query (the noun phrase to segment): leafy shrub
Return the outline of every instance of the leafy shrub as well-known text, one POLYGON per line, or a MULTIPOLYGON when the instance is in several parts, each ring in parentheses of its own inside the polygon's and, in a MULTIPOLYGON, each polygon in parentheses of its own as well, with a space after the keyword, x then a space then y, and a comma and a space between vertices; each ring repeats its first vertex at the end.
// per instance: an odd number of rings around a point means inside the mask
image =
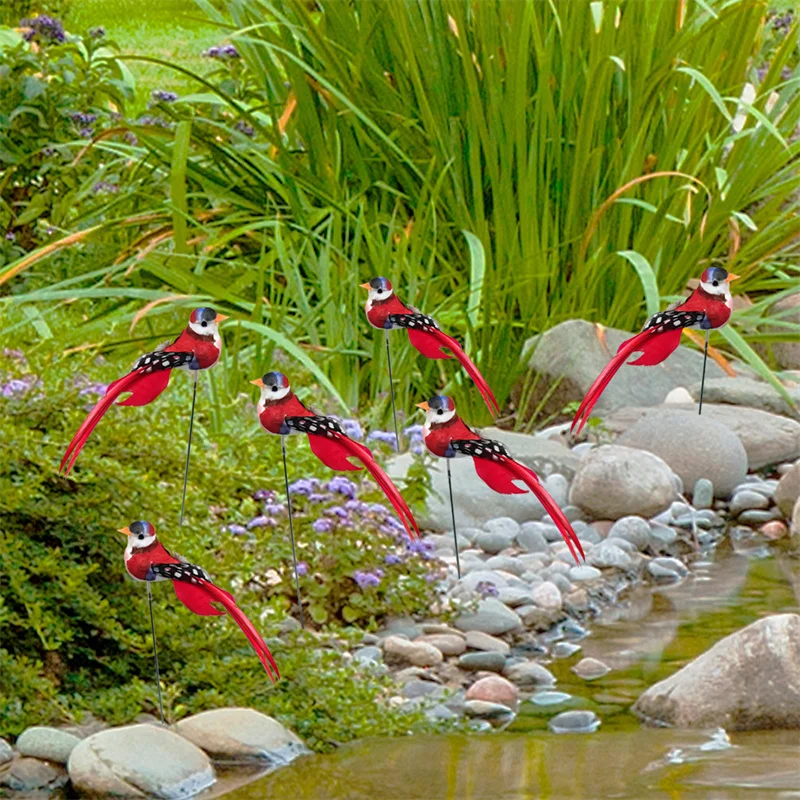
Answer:
POLYGON ((72 6, 74 0, 5 0, 0 7, 0 24, 12 26, 18 26, 23 19, 28 18, 37 13, 63 19, 67 17, 72 6))

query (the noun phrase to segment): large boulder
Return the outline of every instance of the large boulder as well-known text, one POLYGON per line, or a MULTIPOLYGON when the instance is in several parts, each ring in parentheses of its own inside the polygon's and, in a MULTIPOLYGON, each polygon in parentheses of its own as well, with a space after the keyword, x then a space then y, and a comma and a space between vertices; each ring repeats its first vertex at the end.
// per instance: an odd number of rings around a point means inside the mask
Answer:
MULTIPOLYGON (((800 370, 800 339, 795 341, 777 342, 771 345, 772 352, 780 369, 800 370)), ((774 316, 779 316, 782 322, 800 323, 800 292, 778 300, 772 307, 771 311, 774 316)), ((771 328, 777 332, 785 332, 785 328, 771 328)))
POLYGON ((104 797, 137 797, 148 796, 170 800, 189 797, 211 786, 215 780, 215 772, 207 755, 199 748, 178 734, 159 726, 147 724, 139 724, 104 730, 81 741, 71 752, 68 763, 69 778, 77 791, 87 794, 104 797))
POLYGON ((736 486, 742 482, 747 474, 748 462, 747 454, 738 436, 727 426, 715 420, 678 410, 665 410, 648 412, 635 424, 616 440, 616 444, 647 451, 661 457, 682 480, 685 487, 693 487, 699 479, 705 478, 711 481, 717 496, 727 498, 736 486))
MULTIPOLYGON (((544 402, 543 410, 545 414, 559 414, 567 403, 582 399, 595 379, 616 352, 620 344, 635 334, 613 328, 604 328, 604 342, 599 335, 600 326, 584 320, 569 320, 526 342, 524 352, 530 353, 528 368, 546 379, 538 382, 542 388, 541 392, 534 392, 529 407, 534 407, 543 400, 545 392, 551 392, 553 381, 560 380, 557 387, 544 402)), ((629 405, 653 406, 662 403, 670 391, 693 380, 692 376, 701 374, 703 357, 700 352, 680 346, 666 361, 655 367, 623 367, 611 382, 600 398, 596 407, 599 412, 605 412, 629 405)), ((707 378, 721 378, 726 374, 714 361, 708 361, 707 378)))
POLYGON ((35 726, 27 729, 17 739, 16 745, 21 755, 50 761, 62 764, 66 764, 73 749, 81 741, 78 737, 69 732, 53 728, 41 726, 35 726))
POLYGON ((606 445, 591 450, 581 462, 570 491, 570 503, 578 506, 597 519, 614 520, 630 515, 649 517, 665 509, 677 497, 670 468, 662 459, 648 452, 617 445, 606 445))
POLYGON ((776 504, 786 518, 790 518, 795 504, 800 494, 800 461, 798 461, 786 472, 782 475, 775 492, 774 499, 776 504))
MULTIPOLYGON (((787 391, 795 404, 795 408, 768 383, 744 376, 707 380, 704 389, 704 409, 706 402, 743 406, 792 417, 800 417, 798 410, 800 406, 800 387, 787 387, 787 391)), ((700 379, 689 388, 693 398, 699 398, 700 379)))
POLYGON ((639 698, 632 710, 648 722, 691 728, 723 727, 727 730, 748 730, 781 728, 800 729, 800 616, 796 614, 782 614, 763 618, 726 637, 673 675, 647 689, 639 698))
POLYGON ((177 722, 175 729, 183 737, 202 749, 216 760, 231 762, 257 761, 266 762, 272 766, 284 766, 299 756, 310 752, 300 738, 271 717, 249 708, 231 707, 205 711, 177 722))
MULTIPOLYGON (((702 419, 722 423, 737 435, 747 454, 749 470, 753 471, 769 465, 800 459, 800 423, 786 417, 747 407, 707 403, 704 401, 702 419)), ((650 414, 681 412, 689 416, 698 416, 696 404, 675 404, 654 409, 643 407, 632 407, 618 410, 604 418, 604 427, 613 434, 621 435, 650 414)))

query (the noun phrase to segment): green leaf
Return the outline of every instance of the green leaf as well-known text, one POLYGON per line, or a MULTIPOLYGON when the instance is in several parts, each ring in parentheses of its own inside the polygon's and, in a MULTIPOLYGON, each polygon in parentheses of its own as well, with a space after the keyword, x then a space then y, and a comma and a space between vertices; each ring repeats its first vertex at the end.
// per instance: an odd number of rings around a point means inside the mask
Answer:
POLYGON ((710 80, 702 73, 696 69, 687 66, 677 67, 677 71, 690 76, 703 88, 728 121, 732 123, 732 117, 726 106, 722 96, 710 80))
POLYGON ((31 100, 43 94, 46 89, 46 84, 34 76, 28 75, 23 80, 22 90, 24 96, 27 100, 31 100))
POLYGON ((359 619, 361 615, 357 610, 353 608, 349 605, 345 605, 342 610, 342 616, 344 620, 348 623, 352 623, 359 619))
POLYGON ((613 55, 608 57, 618 66, 621 71, 625 72, 626 68, 625 63, 622 58, 613 55))
MULTIPOLYGON (((462 233, 467 241, 470 253, 470 286, 467 310, 467 317, 470 323, 471 329, 477 328, 479 311, 481 307, 485 273, 485 253, 481 240, 471 232, 462 229, 462 233)), ((466 349, 470 350, 470 336, 468 331, 465 343, 466 349)))
POLYGON ((191 138, 191 120, 182 120, 176 127, 170 178, 171 200, 173 211, 172 219, 173 225, 173 237, 175 252, 179 254, 185 254, 189 252, 187 244, 187 221, 188 211, 186 182, 187 170, 187 162, 191 138))
POLYGON ((639 253, 631 250, 619 251, 616 253, 628 260, 634 268, 641 282, 645 297, 646 309, 649 317, 657 313, 660 307, 660 297, 656 275, 647 259, 639 253))
POLYGON ((321 625, 328 621, 328 614, 324 606, 316 604, 313 604, 308 607, 308 611, 312 619, 316 624, 321 625))

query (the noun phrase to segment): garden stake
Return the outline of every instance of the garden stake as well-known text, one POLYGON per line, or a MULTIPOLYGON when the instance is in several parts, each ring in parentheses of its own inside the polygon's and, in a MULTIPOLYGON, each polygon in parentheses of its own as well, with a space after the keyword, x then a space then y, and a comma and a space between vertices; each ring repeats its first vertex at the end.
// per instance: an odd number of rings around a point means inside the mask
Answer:
POLYGON ((108 386, 105 394, 88 414, 71 441, 61 461, 60 471, 69 474, 91 433, 111 406, 125 393, 131 395, 117 405, 138 406, 149 404, 166 389, 173 369, 182 367, 194 372, 212 367, 219 360, 222 342, 218 329, 218 324, 228 318, 210 308, 197 308, 192 312, 188 325, 174 341, 140 357, 130 372, 108 386))
POLYGON ((152 594, 149 580, 146 585, 149 608, 153 646, 157 691, 161 724, 165 725, 165 719, 163 707, 162 694, 160 684, 160 676, 154 619, 152 594))
POLYGON ((454 542, 458 579, 461 580, 461 575, 459 553, 457 536, 455 515, 451 477, 450 460, 449 458, 446 459, 447 469, 447 473, 449 493, 450 498, 451 514, 453 528, 454 542))
POLYGON ((452 357, 441 348, 449 349, 473 381, 493 416, 499 414, 499 406, 489 386, 477 367, 464 351, 456 340, 440 330, 435 320, 405 305, 394 295, 391 282, 383 277, 377 277, 360 286, 369 292, 365 308, 368 321, 375 328, 387 330, 402 328, 407 329, 410 344, 428 359, 443 359, 452 357))
POLYGON ((301 629, 305 627, 299 579, 295 540, 293 525, 293 518, 289 488, 285 440, 285 436, 281 435, 281 441, 282 455, 289 524, 296 589, 301 629))
POLYGON ((396 411, 391 356, 389 337, 389 331, 385 330, 385 342, 386 348, 388 369, 390 382, 391 401, 394 425, 396 440, 396 451, 400 453, 400 443, 396 411))
POLYGON ((179 528, 183 525, 187 487, 191 448, 193 429, 193 422, 195 411, 196 399, 198 376, 198 372, 194 370, 193 377, 194 378, 190 419, 185 465, 181 506, 179 522, 179 528))
POLYGON ((128 537, 124 558, 127 572, 134 580, 147 582, 150 605, 160 709, 163 722, 163 709, 161 705, 160 678, 158 667, 150 582, 161 579, 172 581, 176 596, 191 612, 202 616, 220 616, 226 612, 240 628, 252 646, 270 678, 273 682, 280 677, 276 664, 265 642, 251 622, 237 605, 232 595, 216 586, 203 569, 171 554, 158 540, 154 525, 141 519, 118 531, 128 537), (219 610, 214 604, 221 605, 226 611, 219 610))
POLYGON ((707 330, 705 338, 704 355, 699 401, 699 407, 698 414, 702 415, 703 394, 707 360, 708 355, 709 337, 710 331, 707 330))
POLYGON ((540 483, 535 473, 512 458, 502 443, 483 438, 469 427, 458 417, 453 400, 448 396, 436 395, 427 401, 417 404, 426 414, 424 442, 427 448, 433 455, 449 459, 457 455, 471 456, 477 475, 491 489, 502 494, 518 494, 524 491, 516 485, 516 481, 523 482, 533 493, 550 516, 564 539, 576 562, 580 563, 578 553, 585 558, 581 543, 561 509, 540 483))
MULTIPOLYGON (((623 342, 613 357, 595 380, 581 403, 571 426, 571 432, 578 434, 585 424, 595 404, 616 373, 633 353, 641 353, 638 358, 627 363, 634 365, 650 366, 661 363, 679 346, 682 329, 697 328, 707 331, 703 373, 705 376, 705 359, 707 355, 708 331, 723 327, 730 319, 732 307, 730 283, 740 277, 719 267, 710 267, 703 272, 698 286, 683 303, 652 316, 646 323, 642 332, 623 342)), ((702 387, 700 409, 702 411, 702 387)))

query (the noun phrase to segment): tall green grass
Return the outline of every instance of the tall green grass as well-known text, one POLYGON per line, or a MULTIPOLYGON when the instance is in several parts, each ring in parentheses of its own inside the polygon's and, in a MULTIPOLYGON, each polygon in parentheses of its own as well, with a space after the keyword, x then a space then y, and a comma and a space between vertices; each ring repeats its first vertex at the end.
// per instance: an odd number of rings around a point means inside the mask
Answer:
MULTIPOLYGON (((198 5, 240 48, 255 87, 247 103, 199 79, 200 113, 172 135, 145 138, 136 156, 172 174, 171 200, 157 206, 173 223, 161 245, 100 267, 86 282, 15 297, 15 302, 51 302, 59 297, 100 296, 120 300, 106 313, 96 315, 74 338, 99 333, 110 319, 129 320, 144 300, 176 293, 225 305, 238 316, 236 368, 229 371, 229 393, 273 361, 276 348, 301 350, 349 407, 367 399, 376 416, 388 413, 383 337, 366 326, 358 284, 378 273, 390 277, 401 297, 439 318, 444 329, 469 340, 470 352, 503 400, 519 374, 521 344, 527 336, 574 316, 632 329, 712 262, 745 276, 738 285, 758 300, 747 313, 745 336, 764 337, 770 296, 798 290, 798 238, 800 78, 796 27, 778 47, 763 78, 756 73, 767 28, 765 1, 636 0, 627 2, 418 0, 401 3, 331 0, 227 0, 223 11, 201 0, 198 5), (253 142, 220 122, 220 106, 247 120, 258 132, 253 142), (293 100, 297 104, 284 131, 278 121, 293 100), (755 89, 751 102, 741 99, 747 83, 755 89)), ((455 366, 423 361, 397 333, 392 338, 400 407, 439 388, 450 390, 476 423, 487 418, 455 366)), ((732 334, 729 345, 766 370, 742 337, 732 334)), ((782 336, 798 336, 800 327, 784 321, 782 336)), ((152 310, 169 314, 170 304, 152 310)))

